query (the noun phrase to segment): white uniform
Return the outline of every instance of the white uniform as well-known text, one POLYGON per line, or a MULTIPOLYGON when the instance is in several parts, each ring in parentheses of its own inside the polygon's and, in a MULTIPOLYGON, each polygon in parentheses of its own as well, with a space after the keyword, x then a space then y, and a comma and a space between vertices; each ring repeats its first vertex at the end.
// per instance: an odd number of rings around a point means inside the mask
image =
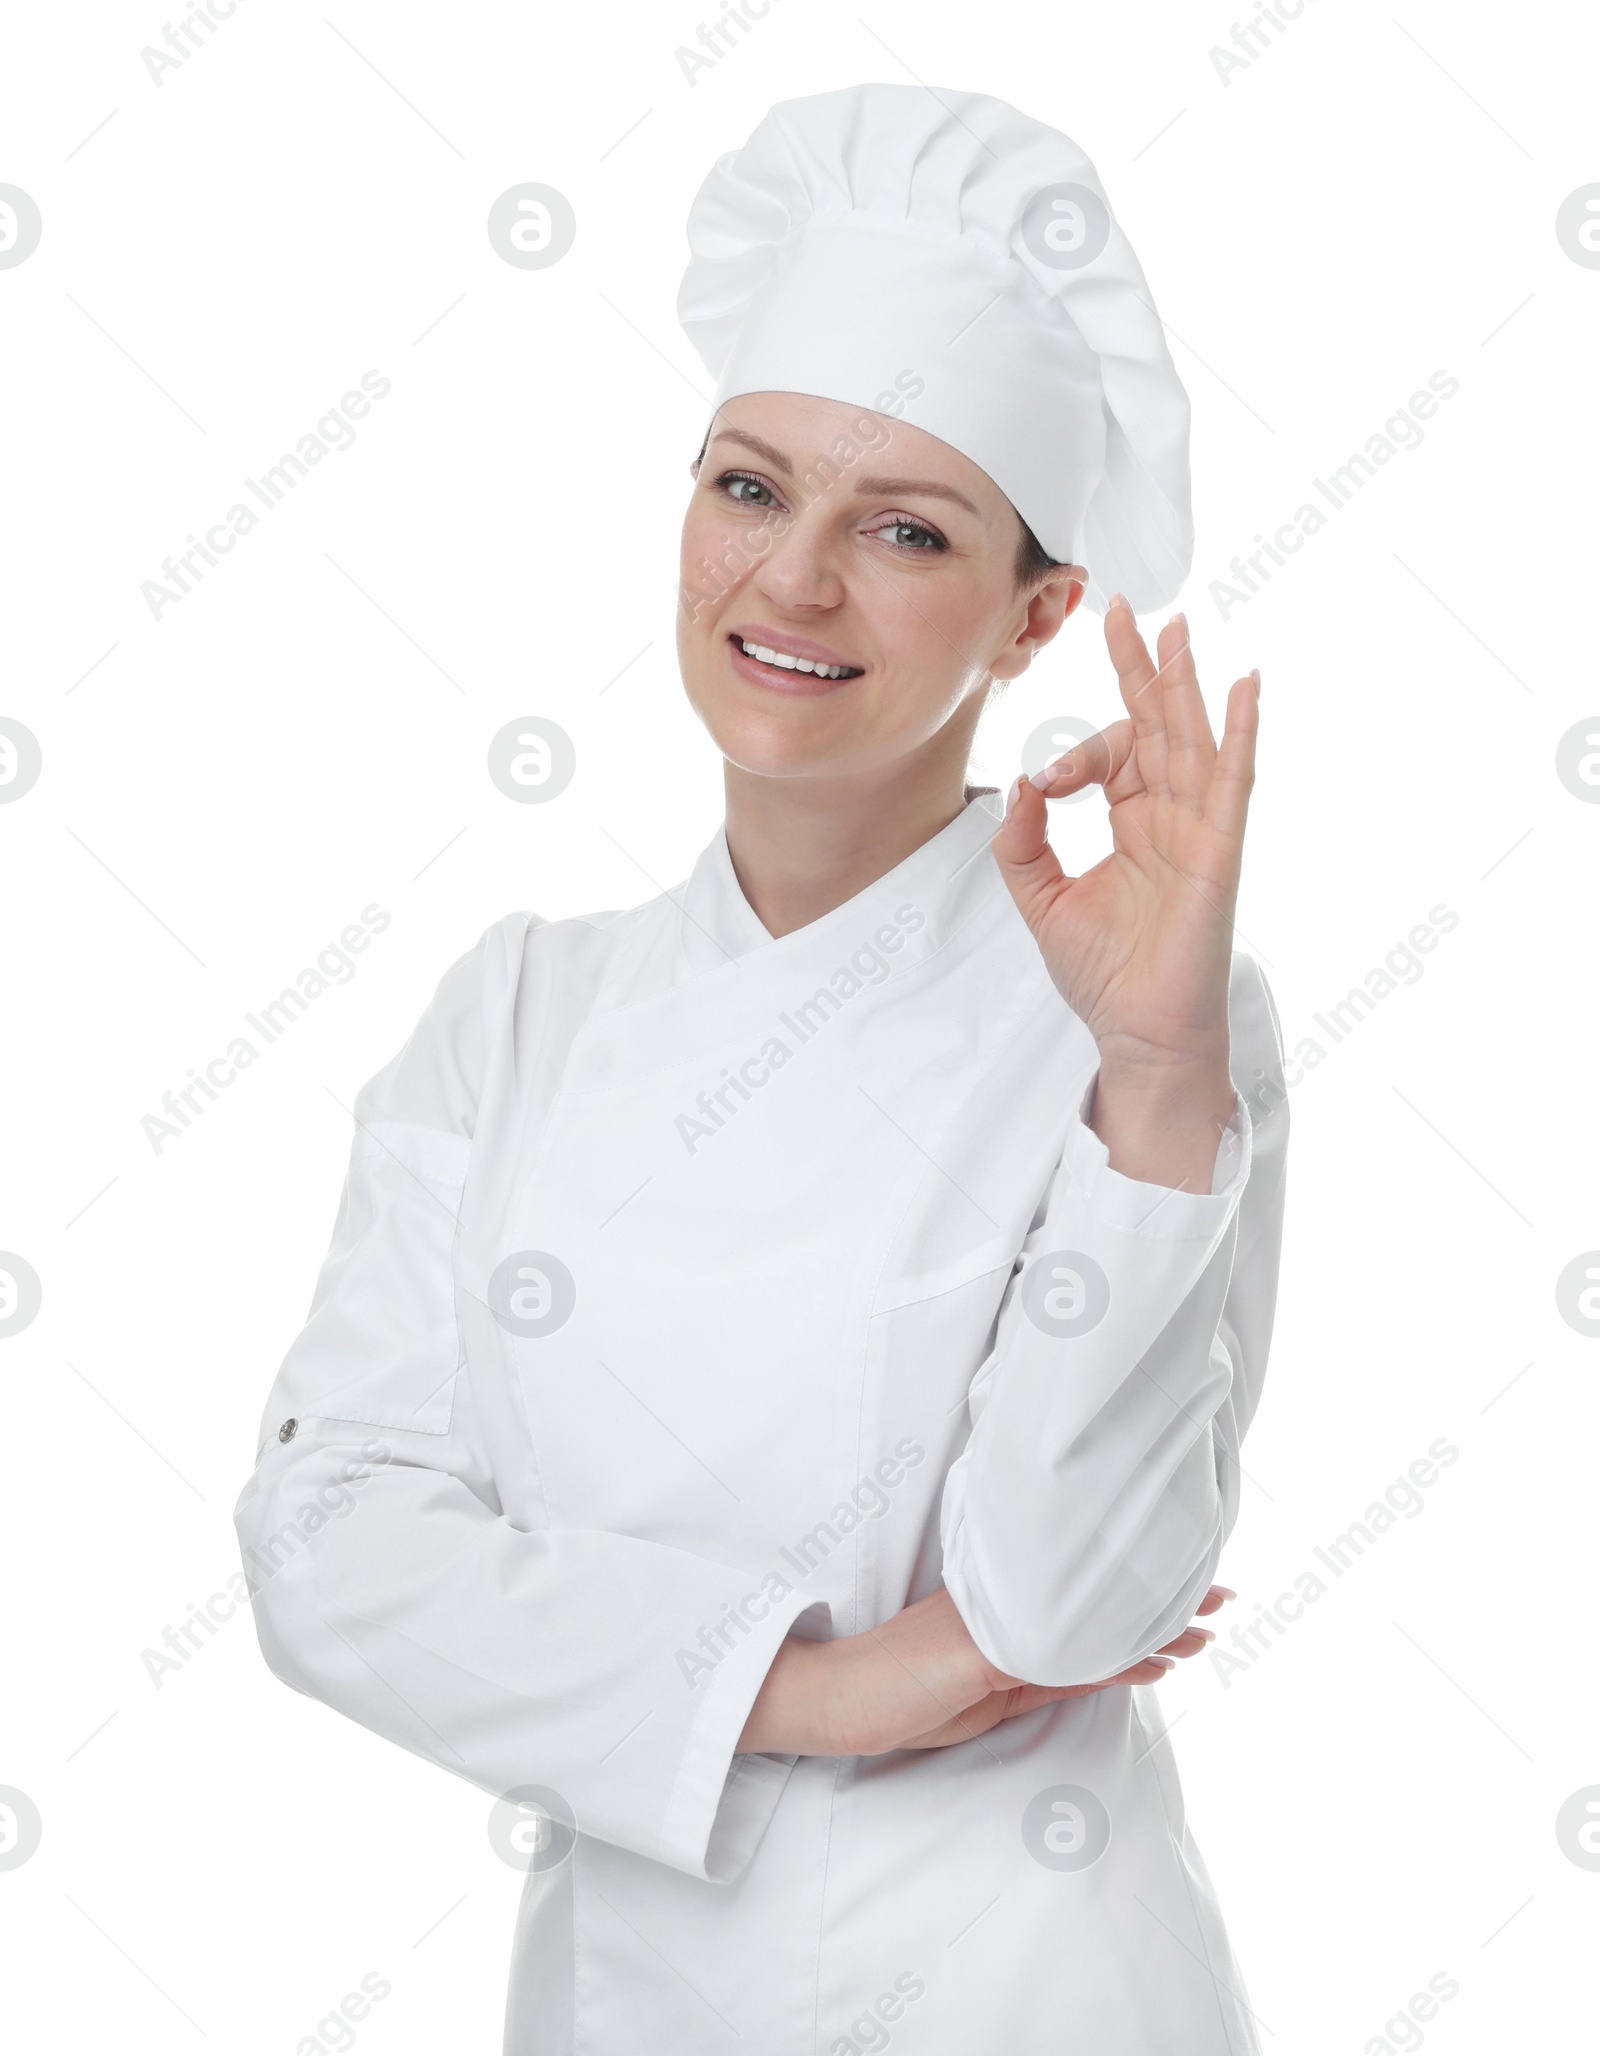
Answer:
POLYGON ((1258 2048, 1242 1986, 1184 1808, 1154 1689, 1120 1687, 1042 1709, 959 1746, 842 1760, 733 1753, 767 1666, 788 1633, 845 1636, 879 1624, 944 1581, 984 1653, 1020 1678, 1054 1684, 1110 1677, 1182 1630, 1213 1577, 1238 1506, 1238 1448, 1260 1393, 1273 1309, 1287 1120, 1275 1013, 1254 962, 1236 956, 1229 1002, 1237 1102, 1209 1194, 1174 1192, 1121 1177, 1080 1115, 1098 1063, 1092 1036, 1057 993, 988 851, 1001 804, 986 794, 885 877, 819 921, 774 941, 742 897, 720 828, 684 887, 632 911, 552 923, 510 914, 450 969, 404 1050, 363 1089, 344 1202, 310 1313, 269 1397, 257 1468, 236 1509, 264 1655, 280 1678, 495 1795, 539 1787, 507 2012, 507 2056, 638 2056, 645 2050, 840 2056, 898 2039, 907 2052, 1231 2056, 1258 2048))

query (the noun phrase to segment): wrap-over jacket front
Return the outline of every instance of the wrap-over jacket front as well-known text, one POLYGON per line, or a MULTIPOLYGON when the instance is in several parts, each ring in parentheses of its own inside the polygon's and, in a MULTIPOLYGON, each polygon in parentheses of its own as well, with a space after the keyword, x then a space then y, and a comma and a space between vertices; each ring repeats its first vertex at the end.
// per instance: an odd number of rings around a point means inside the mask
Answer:
POLYGON ((981 1650, 1013 1676, 1050 1685, 1109 1678, 1181 1631, 1212 1579, 1239 1505, 1239 1444, 1258 1402, 1273 1315, 1287 1120, 1276 1015, 1258 967, 1236 953, 1229 996, 1235 1107, 1209 1192, 1172 1191, 1122 1177, 1082 1118, 1097 1072, 1094 1038, 1057 992, 989 852, 1000 801, 985 793, 889 874, 817 922, 773 940, 740 892, 720 827, 684 886, 631 911, 558 921, 508 914, 447 972, 405 1047, 363 1090, 339 1218, 306 1325, 283 1361, 236 1517, 264 1656, 280 1678, 495 1796, 509 1859, 526 1865, 505 2030, 507 2056, 643 2056, 644 2051, 836 2056, 895 2044, 909 2056, 1225 2056, 1258 2048, 1244 1991, 1185 1812, 1156 1689, 1117 1687, 1042 1709, 957 1746, 844 1760, 735 1753, 749 1709, 782 1638, 868 1630, 944 1582, 981 1650))

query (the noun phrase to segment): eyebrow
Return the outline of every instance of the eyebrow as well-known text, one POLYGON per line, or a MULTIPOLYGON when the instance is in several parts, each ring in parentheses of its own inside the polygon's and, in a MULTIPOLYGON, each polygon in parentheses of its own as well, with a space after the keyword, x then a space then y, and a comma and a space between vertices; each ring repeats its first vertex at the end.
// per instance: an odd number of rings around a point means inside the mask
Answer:
POLYGON ((860 477, 855 483, 856 491, 862 494, 881 495, 917 494, 943 499, 959 505, 982 520, 980 510, 970 498, 953 488, 939 482, 900 477, 874 475, 860 477))
MULTIPOLYGON (((856 493, 868 495, 918 494, 946 500, 959 505, 981 520, 981 511, 969 497, 954 488, 940 482, 882 475, 869 475, 855 480, 856 493)), ((793 478, 793 468, 785 453, 758 436, 732 427, 719 429, 711 441, 729 440, 738 443, 761 456, 786 478, 793 478)))

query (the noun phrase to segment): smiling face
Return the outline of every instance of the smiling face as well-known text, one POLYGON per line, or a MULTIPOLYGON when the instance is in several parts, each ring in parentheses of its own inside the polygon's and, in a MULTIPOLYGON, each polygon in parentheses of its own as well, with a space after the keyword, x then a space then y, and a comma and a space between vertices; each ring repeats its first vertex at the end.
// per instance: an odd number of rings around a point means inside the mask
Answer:
POLYGON ((755 776, 881 779, 924 762, 951 760, 961 770, 991 680, 1015 678, 1053 635, 1082 594, 1084 572, 1073 565, 1020 585, 1017 566, 1026 531, 1014 507, 984 471, 946 443, 903 421, 813 396, 774 392, 732 398, 718 412, 695 476, 682 536, 678 650, 688 698, 727 760, 755 776))

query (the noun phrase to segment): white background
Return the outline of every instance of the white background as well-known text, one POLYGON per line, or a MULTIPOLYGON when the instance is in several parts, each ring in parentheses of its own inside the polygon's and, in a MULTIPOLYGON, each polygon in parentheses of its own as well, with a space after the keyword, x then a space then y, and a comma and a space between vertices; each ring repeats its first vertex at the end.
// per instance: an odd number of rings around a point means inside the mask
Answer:
MULTIPOLYGON (((1460 1456, 1276 1644, 1226 1680, 1202 1657, 1163 1686, 1191 1808, 1270 2052, 1503 2051, 1581 2035, 1600 1878, 1557 1847, 1557 1807, 1600 1777, 1591 1591, 1600 1347, 1557 1313, 1556 1275, 1600 1239, 1594 1180, 1595 847, 1600 817, 1556 778, 1557 741, 1600 707, 1593 615, 1597 272, 1557 246, 1557 206, 1600 173, 1592 100, 1600 31, 1574 7, 1521 18, 1485 5, 1316 1, 1225 84, 1230 6, 899 8, 782 1, 692 86, 673 55, 700 17, 643 0, 546 9, 248 1, 158 87, 139 56, 164 25, 153 4, 17 10, 0 88, 1 177, 33 195, 45 234, 28 262, 2 271, 5 662, 0 708, 40 738, 42 779, 0 817, 10 991, 0 1240, 41 1274, 43 1312, 1 1348, 0 1536, 6 1579, 0 1776, 42 1811, 39 1853, 0 1879, 6 2008, 18 2049, 296 2051, 369 1971, 393 1986, 355 2033, 363 2051, 497 2051, 517 1878, 490 1851, 485 1797, 275 1682, 242 1613, 157 1687, 142 1656, 239 1567, 231 1521, 269 1384, 304 1315, 338 1204, 355 1089, 399 1047, 443 970, 501 913, 628 906, 681 879, 721 818, 718 759, 681 698, 672 647, 677 528, 711 387, 673 318, 692 192, 775 100, 873 79, 988 91, 1065 130, 1091 155, 1145 267, 1194 406, 1195 570, 1183 597, 1214 719, 1233 675, 1261 666, 1264 734, 1239 926, 1267 967, 1290 1044, 1315 1034, 1329 1055, 1295 1087, 1289 1225, 1275 1355, 1224 1572, 1249 1619, 1441 1436, 1460 1456), (359 429, 179 604, 153 619, 139 588, 373 368, 393 384, 359 429), (140 1125, 371 902, 393 916, 358 966, 159 1154, 140 1125), (1440 370, 1460 391, 1266 587, 1224 619, 1208 588, 1440 370), (516 807, 486 777, 489 736, 528 713, 569 731, 579 769, 558 803, 516 807), (577 210, 571 254, 540 272, 503 263, 484 232, 491 201, 525 179, 556 185, 577 210), (1337 1047, 1313 1024, 1440 903, 1460 917, 1424 965, 1337 1047), (1423 2027, 1386 2023, 1440 1971, 1460 1989, 1423 2027)), ((1118 711, 1097 621, 1083 616, 987 719, 977 771, 1002 785, 1037 722, 1118 711)), ((1100 799, 1057 811, 1064 851, 1093 857, 1106 836, 1100 799)))

